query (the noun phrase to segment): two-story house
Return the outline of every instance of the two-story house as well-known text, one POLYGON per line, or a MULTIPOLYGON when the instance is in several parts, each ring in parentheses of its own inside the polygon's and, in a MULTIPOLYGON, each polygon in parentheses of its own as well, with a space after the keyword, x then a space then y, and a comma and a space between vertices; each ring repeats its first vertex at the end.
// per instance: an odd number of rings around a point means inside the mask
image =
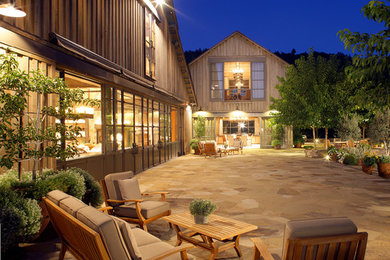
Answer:
MULTIPOLYGON (((0 53, 12 52, 17 53, 20 67, 26 71, 40 69, 50 76, 63 78, 69 87, 82 89, 87 97, 100 100, 100 107, 74 107, 74 110, 83 117, 77 123, 82 129, 78 147, 80 156, 66 161, 46 160, 42 168, 61 168, 74 166, 86 169, 99 180, 107 173, 129 170, 138 172, 184 154, 190 150, 188 143, 191 136, 191 105, 196 104, 196 98, 180 40, 176 16, 172 0, 153 2, 148 0, 20 0, 13 2, 27 14, 25 17, 14 18, 0 15, 0 53)), ((33 96, 29 98, 31 112, 35 112, 36 100, 33 96)), ((22 167, 27 170, 31 166, 29 162, 23 162, 22 167)), ((69 121, 64 124, 75 124, 69 121)))
MULTIPOLYGON (((269 111, 270 97, 279 97, 279 93, 275 87, 279 82, 278 77, 284 77, 288 63, 241 33, 237 31, 232 34, 211 48, 189 64, 191 74, 198 103, 198 111, 193 113, 193 119, 200 115, 206 118, 206 139, 215 139, 219 143, 223 142, 222 135, 231 140, 238 135, 241 136, 244 146, 259 145, 263 148, 271 146, 271 129, 269 125, 269 120, 272 116, 272 111, 269 111)), ((287 131, 284 142, 287 147, 292 145, 291 131, 287 131)))

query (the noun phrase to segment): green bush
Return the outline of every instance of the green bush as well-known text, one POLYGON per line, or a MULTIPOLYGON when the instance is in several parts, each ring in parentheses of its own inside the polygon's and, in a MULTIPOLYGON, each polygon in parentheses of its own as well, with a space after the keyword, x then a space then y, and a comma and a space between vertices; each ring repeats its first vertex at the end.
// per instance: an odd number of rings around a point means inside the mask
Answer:
POLYGON ((327 153, 329 156, 333 156, 333 155, 337 154, 338 150, 335 146, 330 146, 329 148, 328 146, 327 153))
POLYGON ((192 139, 190 142, 190 147, 195 150, 198 146, 198 144, 199 140, 197 139, 192 139))
POLYGON ((385 164, 386 163, 390 163, 390 156, 382 155, 383 156, 378 156, 376 162, 379 163, 385 164))
POLYGON ((315 147, 313 146, 305 146, 302 148, 307 149, 313 149, 315 147))
POLYGON ((301 130, 297 128, 294 128, 293 131, 293 143, 295 147, 298 143, 301 143, 303 145, 305 143, 301 130))
POLYGON ((363 159, 363 165, 366 166, 371 166, 375 165, 376 161, 376 157, 374 156, 364 156, 363 159))
POLYGON ((217 209, 216 204, 209 200, 198 199, 194 199, 190 204, 189 208, 192 215, 196 215, 207 216, 209 215, 217 209))
POLYGON ((39 232, 41 223, 41 209, 35 200, 20 197, 19 194, 5 187, 0 187, 0 213, 1 233, 1 251, 5 252, 11 248, 15 247, 21 242, 26 242, 30 240, 39 232))
POLYGON ((85 194, 83 195, 82 200, 85 203, 89 205, 90 204, 95 207, 96 207, 100 206, 103 202, 103 197, 101 187, 99 183, 86 171, 79 168, 74 167, 67 170, 69 172, 74 172, 80 174, 84 179, 86 190, 85 194))
POLYGON ((343 163, 349 165, 357 165, 359 160, 359 158, 354 154, 346 154, 344 158, 343 163))
POLYGON ((282 143, 280 140, 275 139, 274 141, 273 139, 271 143, 272 147, 277 147, 275 146, 280 145, 281 147, 282 143))

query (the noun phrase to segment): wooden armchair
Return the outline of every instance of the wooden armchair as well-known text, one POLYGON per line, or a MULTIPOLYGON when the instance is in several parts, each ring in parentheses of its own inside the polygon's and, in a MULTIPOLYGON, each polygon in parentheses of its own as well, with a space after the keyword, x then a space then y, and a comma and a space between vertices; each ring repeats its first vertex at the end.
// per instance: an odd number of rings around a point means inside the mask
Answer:
POLYGON ((198 142, 197 144, 199 151, 199 155, 201 155, 205 153, 204 143, 202 142, 198 142))
POLYGON ((204 143, 204 151, 205 157, 213 155, 216 157, 219 155, 221 158, 221 151, 217 149, 216 144, 215 142, 208 142, 204 143))
POLYGON ((136 178, 132 178, 133 174, 130 170, 129 172, 114 173, 108 175, 102 180, 100 182, 102 189, 105 202, 107 206, 110 206, 114 209, 109 213, 118 217, 128 222, 139 224, 147 232, 147 224, 160 218, 171 214, 169 203, 165 201, 167 192, 157 192, 141 193, 139 187, 138 181, 136 178), (161 201, 144 200, 143 197, 149 195, 161 195, 161 201))
MULTIPOLYGON (((346 218, 329 218, 327 219, 319 219, 309 220, 291 221, 286 225, 283 254, 282 259, 285 260, 318 259, 347 260, 364 260, 368 234, 365 232, 357 232, 357 229, 353 222, 346 218)), ((253 238, 254 248, 253 260, 275 260, 260 238, 253 238)))

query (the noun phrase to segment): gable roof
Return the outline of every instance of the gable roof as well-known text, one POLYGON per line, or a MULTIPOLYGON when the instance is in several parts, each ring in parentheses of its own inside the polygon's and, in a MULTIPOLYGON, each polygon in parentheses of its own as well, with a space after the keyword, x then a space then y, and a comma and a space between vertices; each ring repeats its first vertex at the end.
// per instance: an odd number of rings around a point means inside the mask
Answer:
POLYGON ((202 54, 194 60, 193 61, 189 63, 189 66, 194 63, 201 59, 203 57, 209 54, 209 53, 217 48, 232 38, 238 36, 244 38, 244 40, 248 41, 248 42, 256 47, 261 49, 266 53, 278 60, 282 63, 286 65, 291 65, 285 61, 275 54, 267 49, 256 42, 252 40, 242 33, 238 31, 235 31, 224 39, 218 43, 202 54))

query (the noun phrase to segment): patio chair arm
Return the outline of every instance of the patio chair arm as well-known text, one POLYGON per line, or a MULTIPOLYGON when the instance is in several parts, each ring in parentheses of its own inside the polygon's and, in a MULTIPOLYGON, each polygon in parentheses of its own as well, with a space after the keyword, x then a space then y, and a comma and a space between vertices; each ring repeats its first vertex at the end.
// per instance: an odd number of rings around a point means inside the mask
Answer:
POLYGON ((118 203, 133 202, 141 202, 144 200, 140 199, 133 199, 123 200, 119 200, 107 199, 107 202, 114 203, 118 203))
POLYGON ((144 192, 146 193, 142 193, 142 195, 147 195, 145 196, 149 195, 161 194, 159 195, 161 195, 161 199, 162 201, 166 201, 166 194, 169 194, 169 192, 144 192))
POLYGON ((109 206, 105 206, 107 207, 102 207, 97 210, 107 213, 112 210, 113 210, 113 207, 109 206))
POLYGON ((158 255, 148 259, 146 260, 158 260, 163 259, 173 254, 180 252, 181 253, 182 251, 184 255, 185 253, 185 258, 181 258, 184 259, 189 259, 187 258, 186 257, 186 251, 189 249, 194 248, 194 245, 190 244, 187 244, 172 248, 158 255))
POLYGON ((258 260, 262 259, 267 260, 274 260, 273 256, 272 256, 267 247, 260 238, 251 238, 252 242, 254 243, 254 247, 253 260, 258 260))

